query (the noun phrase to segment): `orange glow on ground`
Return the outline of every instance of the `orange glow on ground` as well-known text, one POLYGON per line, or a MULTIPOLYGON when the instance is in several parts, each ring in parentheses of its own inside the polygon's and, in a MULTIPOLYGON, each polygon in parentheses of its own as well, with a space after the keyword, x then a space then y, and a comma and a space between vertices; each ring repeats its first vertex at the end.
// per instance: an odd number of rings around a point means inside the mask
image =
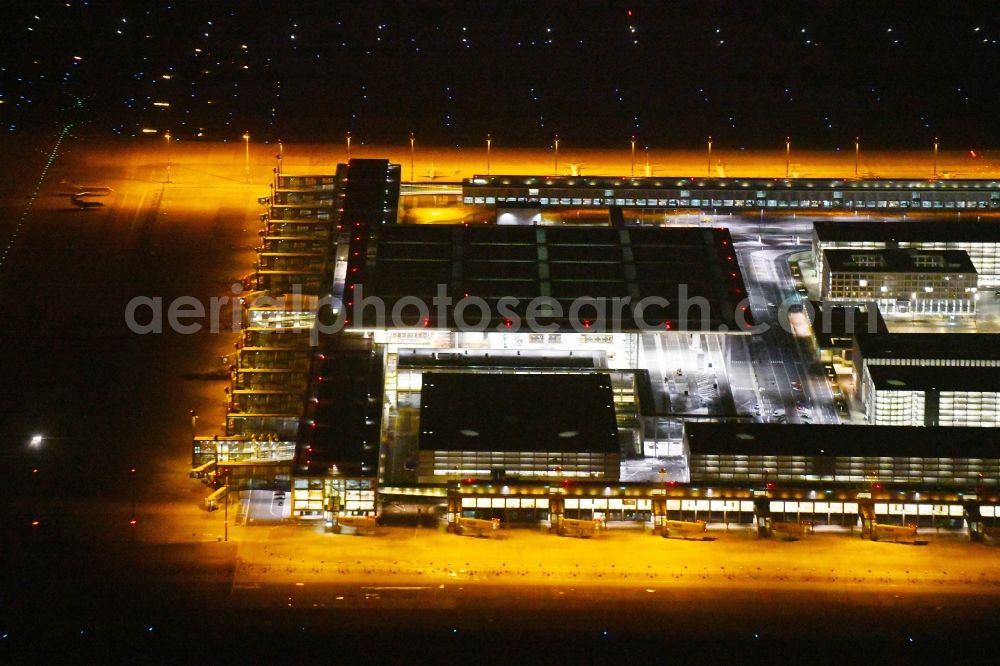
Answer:
MULTIPOLYGON (((187 169, 239 183, 244 179, 245 144, 241 139, 226 143, 174 140, 170 147, 170 161, 175 171, 187 169)), ((415 182, 430 183, 454 182, 486 172, 486 147, 422 147, 418 144, 413 159, 413 175, 415 182)), ((933 150, 861 152, 858 173, 860 178, 899 178, 932 179, 934 172, 933 150)), ((785 151, 726 150, 714 145, 712 156, 712 177, 785 178, 785 151)), ((558 174, 564 175, 598 175, 629 176, 633 170, 627 144, 621 151, 577 148, 560 143, 558 174)), ((855 178, 853 150, 797 151, 793 146, 789 170, 790 177, 855 178)), ((506 148, 494 141, 490 156, 490 174, 529 175, 553 174, 555 168, 552 149, 506 148)), ((347 158, 344 144, 283 144, 283 173, 331 173, 335 165, 347 158)), ((164 171, 168 152, 161 136, 154 136, 107 144, 105 148, 88 146, 88 161, 95 165, 116 165, 139 154, 151 165, 162 163, 164 171)), ((1000 161, 993 159, 990 152, 957 150, 938 153, 938 178, 1000 178, 1000 161)), ((650 150, 648 175, 702 177, 709 173, 705 150, 650 150)), ((403 182, 410 182, 410 153, 408 145, 363 145, 353 142, 351 158, 387 158, 401 166, 403 182)), ((277 144, 250 142, 251 180, 266 189, 276 162, 277 144)), ((635 177, 647 176, 645 152, 636 154, 635 177)))

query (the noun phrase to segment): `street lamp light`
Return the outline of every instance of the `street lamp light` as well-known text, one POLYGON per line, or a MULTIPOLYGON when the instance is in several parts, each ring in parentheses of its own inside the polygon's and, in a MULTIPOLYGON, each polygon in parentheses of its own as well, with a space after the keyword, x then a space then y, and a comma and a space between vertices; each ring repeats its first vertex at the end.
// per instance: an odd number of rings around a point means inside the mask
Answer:
POLYGON ((786 137, 785 141, 786 149, 786 173, 785 171, 786 179, 790 174, 790 148, 791 144, 790 137, 786 137))
POLYGON ((707 176, 711 178, 712 172, 712 148, 713 140, 711 134, 707 140, 707 176))
POLYGON ((555 133, 554 138, 554 171, 555 175, 558 175, 558 161, 559 139, 559 135, 555 133))
POLYGON ((29 441, 29 446, 33 448, 39 448, 42 444, 44 440, 44 436, 40 434, 34 434, 29 441))
POLYGON ((191 418, 191 431, 192 445, 196 435, 198 416, 197 412, 193 409, 189 410, 189 414, 191 418))
POLYGON ((166 183, 172 183, 171 175, 170 152, 170 142, 172 138, 170 131, 169 130, 165 133, 166 153, 166 183))
POLYGON ((859 176, 859 158, 860 142, 859 137, 855 137, 855 175, 856 180, 859 176))
POLYGON ((349 162, 351 155, 351 132, 348 131, 345 136, 346 142, 346 153, 347 159, 349 162))
POLYGON ((939 141, 938 137, 934 137, 933 147, 934 149, 933 177, 936 179, 938 176, 938 157, 939 141))
POLYGON ((631 153, 631 161, 630 165, 631 171, 631 177, 635 178, 634 177, 635 156, 636 138, 633 134, 630 139, 631 153))
POLYGON ((410 183, 414 182, 414 164, 415 142, 415 136, 413 132, 410 132, 409 136, 410 148, 410 183))
POLYGON ((250 181, 249 154, 249 144, 250 136, 248 132, 246 132, 241 136, 245 142, 245 171, 246 181, 249 185, 250 181))
POLYGON ((486 171, 487 175, 490 175, 490 163, 492 138, 490 133, 488 133, 486 139, 486 171))
POLYGON ((129 479, 131 506, 130 526, 132 527, 131 536, 134 541, 135 536, 135 527, 137 523, 136 514, 135 478, 137 470, 134 466, 129 468, 129 479))

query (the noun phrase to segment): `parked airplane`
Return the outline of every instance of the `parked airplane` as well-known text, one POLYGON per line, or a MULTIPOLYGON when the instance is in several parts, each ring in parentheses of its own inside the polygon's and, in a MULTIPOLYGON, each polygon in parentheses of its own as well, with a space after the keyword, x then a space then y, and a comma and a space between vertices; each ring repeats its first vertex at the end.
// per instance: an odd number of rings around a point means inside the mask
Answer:
POLYGON ((70 195, 70 200, 77 208, 86 210, 105 206, 103 203, 95 201, 88 201, 81 198, 82 195, 70 195))
MULTIPOLYGON (((447 178, 448 174, 440 171, 437 171, 432 163, 430 167, 421 177, 427 179, 434 180, 442 178, 447 178)), ((460 170, 457 170, 453 173, 456 175, 460 174, 460 170)))
POLYGON ((62 179, 59 184, 71 195, 80 196, 105 196, 109 195, 113 192, 113 188, 105 186, 88 185, 86 186, 78 185, 62 179))

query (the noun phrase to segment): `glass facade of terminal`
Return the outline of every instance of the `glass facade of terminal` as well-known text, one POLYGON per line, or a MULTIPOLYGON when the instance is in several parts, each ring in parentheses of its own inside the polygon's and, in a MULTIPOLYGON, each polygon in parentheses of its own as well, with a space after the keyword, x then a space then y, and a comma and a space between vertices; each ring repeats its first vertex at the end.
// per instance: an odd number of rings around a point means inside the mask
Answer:
POLYGON ((229 463, 255 463, 288 462, 294 459, 295 449, 295 441, 280 440, 275 437, 224 437, 195 437, 193 447, 193 465, 198 466, 209 462, 222 464, 229 463))
POLYGON ((951 486, 997 485, 1000 480, 1000 458, 980 459, 940 457, 796 456, 736 455, 715 455, 699 454, 690 456, 688 461, 691 483, 729 482, 798 481, 820 481, 862 483, 881 482, 951 486))
POLYGON ((1000 392, 996 391, 984 392, 977 392, 941 391, 939 401, 939 425, 949 426, 1000 427, 1000 392))
POLYGON ((978 290, 976 275, 961 274, 945 275, 938 273, 891 273, 852 270, 848 272, 825 272, 822 284, 822 295, 825 299, 838 302, 868 303, 875 302, 883 314, 904 313, 972 315, 976 310, 976 294, 978 290))
MULTIPOLYGON (((418 475, 420 482, 437 483, 471 477, 476 478, 489 477, 494 470, 501 470, 507 475, 526 479, 539 478, 587 478, 617 480, 619 476, 619 456, 615 454, 580 452, 547 452, 526 450, 522 451, 488 452, 474 451, 421 451, 418 475)), ((525 448, 530 447, 530 443, 526 443, 525 448)))
POLYGON ((961 250, 967 252, 978 273, 980 285, 984 287, 995 287, 1000 286, 1000 243, 970 243, 918 242, 900 242, 898 247, 903 248, 921 250, 961 250))
POLYGON ((318 295, 323 289, 323 277, 339 217, 339 203, 343 195, 341 189, 346 175, 342 164, 336 174, 300 175, 275 174, 271 198, 262 199, 268 204, 267 212, 262 214, 263 228, 261 245, 258 251, 257 286, 274 294, 296 291, 300 293, 318 295))
MULTIPOLYGON (((914 524, 923 527, 936 527, 953 528, 960 527, 964 524, 965 508, 960 504, 942 504, 906 502, 899 503, 875 502, 872 506, 872 511, 878 523, 899 525, 914 524)), ((792 522, 809 521, 815 524, 858 525, 859 506, 857 502, 813 501, 786 501, 774 500, 769 503, 770 516, 772 520, 792 522)))
POLYGON ((310 340, 315 316, 316 298, 308 297, 280 297, 252 300, 244 310, 242 318, 242 338, 238 344, 231 370, 232 376, 227 413, 227 435, 239 435, 249 437, 277 437, 294 440, 303 409, 303 397, 308 381, 308 373, 312 351, 310 340))
POLYGON ((925 425, 926 418, 925 397, 924 391, 890 390, 876 390, 870 384, 866 395, 872 397, 865 405, 869 423, 876 425, 911 426, 920 426, 925 425))
POLYGON ((1000 360, 990 359, 958 359, 936 358, 932 359, 920 358, 875 358, 864 358, 865 365, 876 366, 926 367, 966 367, 973 368, 1000 367, 1000 360))
MULTIPOLYGON (((876 387, 866 366, 864 373, 864 383, 862 398, 867 422, 874 425, 911 426, 947 426, 1000 427, 1000 391, 942 390, 935 388, 876 387)), ((891 385, 894 380, 890 379, 887 383, 891 385)))
POLYGON ((777 180, 731 179, 672 179, 668 178, 614 179, 577 177, 559 178, 503 176, 483 177, 479 176, 463 182, 463 203, 474 205, 535 204, 545 207, 593 207, 735 209, 913 210, 983 211, 1000 208, 1000 191, 993 181, 832 181, 797 179, 777 180))
MULTIPOLYGON (((978 286, 982 288, 991 288, 1000 287, 1000 242, 964 242, 902 241, 898 243, 898 248, 917 250, 960 250, 966 252, 974 265, 978 276, 978 286)), ((864 241, 820 240, 814 234, 813 245, 813 258, 819 274, 823 274, 824 266, 823 251, 828 250, 879 250, 886 249, 886 243, 882 241, 864 241)))
POLYGON ((314 520, 325 519, 329 521, 337 516, 373 516, 376 512, 376 485, 374 479, 356 479, 340 477, 296 477, 292 483, 292 518, 314 520))
POLYGON ((960 251, 913 251, 893 249, 860 251, 828 250, 823 253, 824 262, 821 272, 820 290, 823 298, 830 301, 862 304, 875 302, 882 314, 904 313, 959 315, 973 315, 976 310, 978 279, 967 254, 960 251))

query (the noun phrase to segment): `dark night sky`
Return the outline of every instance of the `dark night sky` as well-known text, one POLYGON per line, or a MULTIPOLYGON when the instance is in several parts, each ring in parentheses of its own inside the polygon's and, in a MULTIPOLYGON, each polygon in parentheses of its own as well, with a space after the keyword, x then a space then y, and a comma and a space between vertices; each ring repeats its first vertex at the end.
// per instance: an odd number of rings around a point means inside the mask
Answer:
POLYGON ((360 142, 403 142, 411 129, 426 143, 479 143, 487 131, 509 144, 539 145, 556 133, 578 145, 618 144, 633 133, 652 146, 698 146, 709 133, 723 145, 774 146, 790 133, 800 145, 821 148, 847 145, 857 133, 873 148, 924 145, 935 133, 952 147, 996 147, 998 124, 996 83, 1000 56, 1000 14, 994 2, 452 2, 130 2, 69 0, 62 2, 23 2, 5 9, 6 40, 0 51, 0 126, 8 133, 58 119, 58 109, 82 94, 86 107, 72 112, 97 132, 135 133, 142 127, 171 128, 179 137, 234 138, 247 129, 261 137, 339 141, 349 129, 360 142))

